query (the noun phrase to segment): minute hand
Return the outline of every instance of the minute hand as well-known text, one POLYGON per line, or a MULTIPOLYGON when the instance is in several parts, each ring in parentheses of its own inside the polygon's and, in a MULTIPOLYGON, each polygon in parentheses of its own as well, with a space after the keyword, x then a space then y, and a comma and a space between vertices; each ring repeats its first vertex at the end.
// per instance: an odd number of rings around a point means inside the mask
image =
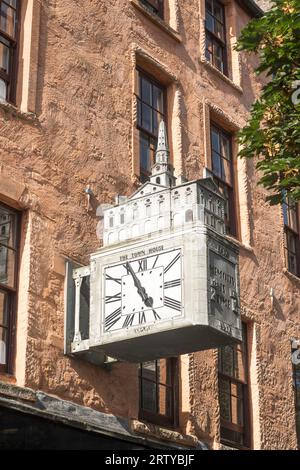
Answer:
POLYGON ((152 307, 153 303, 153 299, 147 295, 145 288, 143 287, 142 286, 140 281, 136 275, 131 265, 127 261, 126 266, 128 270, 132 276, 134 281, 134 283, 137 288, 138 293, 141 297, 146 306, 152 307))

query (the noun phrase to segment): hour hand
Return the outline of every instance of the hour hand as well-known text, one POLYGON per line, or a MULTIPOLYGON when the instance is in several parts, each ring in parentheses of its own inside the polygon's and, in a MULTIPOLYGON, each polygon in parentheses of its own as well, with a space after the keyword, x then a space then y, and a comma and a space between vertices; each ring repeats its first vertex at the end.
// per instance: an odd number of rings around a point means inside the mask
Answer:
POLYGON ((152 307, 153 303, 153 299, 147 295, 146 291, 144 287, 142 287, 141 283, 129 262, 127 262, 126 265, 127 270, 129 271, 133 278, 134 282, 134 283, 137 288, 138 293, 141 297, 146 306, 151 307, 152 307))

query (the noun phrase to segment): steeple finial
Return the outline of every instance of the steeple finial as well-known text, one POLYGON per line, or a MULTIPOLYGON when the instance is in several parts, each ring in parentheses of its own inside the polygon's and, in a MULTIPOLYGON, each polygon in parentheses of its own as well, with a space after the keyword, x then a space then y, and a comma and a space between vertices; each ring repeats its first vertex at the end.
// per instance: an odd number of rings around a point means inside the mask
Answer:
POLYGON ((166 127, 165 122, 162 120, 160 123, 159 128, 158 139, 158 143, 156 151, 156 163, 163 164, 168 164, 169 160, 169 154, 170 154, 168 145, 166 127))

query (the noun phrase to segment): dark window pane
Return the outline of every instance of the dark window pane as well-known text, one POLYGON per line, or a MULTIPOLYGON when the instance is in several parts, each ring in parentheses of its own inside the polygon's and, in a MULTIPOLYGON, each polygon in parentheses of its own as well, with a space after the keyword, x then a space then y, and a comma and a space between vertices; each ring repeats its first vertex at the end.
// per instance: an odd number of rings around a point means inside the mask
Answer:
POLYGON ((142 103, 141 108, 142 106, 142 118, 141 127, 146 130, 150 132, 152 132, 152 111, 150 107, 149 106, 142 103))
POLYGON ((138 126, 144 131, 140 131, 140 181, 145 182, 148 178, 155 160, 155 152, 157 144, 158 129, 161 119, 165 119, 163 112, 164 112, 164 90, 157 85, 153 80, 143 76, 140 72, 140 87, 138 101, 138 126))
POLYGON ((152 90, 153 92, 153 107, 161 113, 163 113, 163 90, 154 85, 153 86, 152 90))
POLYGON ((243 426, 244 421, 243 412, 243 398, 242 385, 237 383, 231 383, 231 420, 233 424, 237 424, 238 425, 243 426))
POLYGON ((9 308, 8 294, 4 291, 0 290, 0 325, 3 326, 7 327, 8 326, 9 314, 8 308, 9 308))
POLYGON ((156 386, 155 382, 151 382, 147 380, 142 379, 142 403, 143 409, 150 412, 155 413, 157 412, 156 393, 156 386))
POLYGON ((141 80, 141 100, 150 105, 152 104, 151 91, 151 84, 149 81, 142 77, 141 80))
POLYGON ((7 329, 0 327, 0 365, 5 365, 7 362, 7 329))
POLYGON ((2 100, 6 100, 7 98, 7 83, 2 79, 0 79, 0 99, 2 100))
POLYGON ((152 12, 162 18, 163 18, 163 6, 164 0, 140 0, 142 4, 143 4, 152 12))
POLYGON ((90 278, 91 277, 87 276, 82 278, 82 282, 80 290, 80 331, 82 340, 89 339, 89 322, 90 300, 90 278))
POLYGON ((16 256, 15 251, 0 244, 0 282, 10 287, 15 287, 15 268, 16 256))
POLYGON ((206 0, 206 8, 207 12, 208 12, 212 14, 213 12, 212 0, 206 0))
POLYGON ((223 25, 220 22, 216 21, 215 20, 214 27, 214 31, 218 38, 222 40, 222 42, 225 42, 225 33, 223 25))
POLYGON ((16 215, 12 212, 5 208, 0 206, 0 243, 10 247, 15 248, 16 244, 16 215))
POLYGON ((285 203, 283 203, 282 206, 283 212, 284 224, 288 226, 288 205, 285 203))
POLYGON ((230 160, 231 158, 231 151, 230 138, 229 138, 223 134, 222 133, 220 137, 221 149, 221 154, 225 159, 230 160))
POLYGON ((294 232, 298 232, 297 214, 297 207, 295 204, 291 204, 290 206, 289 221, 289 226, 294 232))
POLYGON ((143 378, 147 378, 149 380, 156 381, 156 361, 149 361, 151 362, 146 362, 142 364, 142 376, 143 378))
POLYGON ((224 22, 223 13, 223 5, 215 1, 214 4, 214 12, 213 12, 215 17, 218 21, 222 23, 224 22))
POLYGON ((231 413, 230 392, 230 382, 221 378, 220 377, 219 384, 219 394, 220 410, 220 414, 221 418, 229 422, 231 421, 231 413))
POLYGON ((214 151, 212 153, 212 168, 214 175, 219 176, 217 177, 222 178, 222 164, 220 155, 214 151))
POLYGON ((206 19, 206 28, 211 31, 213 32, 214 30, 214 21, 213 16, 212 16, 208 13, 207 12, 206 19))
POLYGON ((221 359, 222 357, 221 369, 222 373, 223 373, 230 376, 234 376, 234 350, 232 346, 226 346, 222 348, 221 359))
POLYGON ((149 141, 148 137, 143 135, 144 134, 140 134, 140 161, 141 169, 146 171, 150 171, 151 167, 150 160, 150 150, 149 141))
POLYGON ((175 403, 173 398, 174 394, 174 387, 178 380, 174 363, 175 359, 160 359, 162 360, 153 361, 141 364, 139 371, 141 392, 140 401, 140 407, 141 417, 160 424, 174 424, 175 409, 174 408, 175 403))
POLYGON ((0 36, 0 70, 8 75, 9 73, 9 69, 10 63, 9 65, 10 48, 9 50, 10 43, 0 36))
POLYGON ((231 430, 224 427, 221 427, 221 435, 222 439, 223 439, 230 442, 240 444, 238 445, 243 445, 244 443, 244 439, 243 434, 236 431, 231 430))
POLYGON ((7 34, 13 38, 15 35, 15 10, 10 6, 3 2, 1 2, 1 8, 0 25, 0 29, 7 34))
POLYGON ((212 149, 219 153, 220 155, 221 151, 220 146, 220 142, 219 131, 215 130, 216 129, 212 128, 211 136, 212 144, 212 149))

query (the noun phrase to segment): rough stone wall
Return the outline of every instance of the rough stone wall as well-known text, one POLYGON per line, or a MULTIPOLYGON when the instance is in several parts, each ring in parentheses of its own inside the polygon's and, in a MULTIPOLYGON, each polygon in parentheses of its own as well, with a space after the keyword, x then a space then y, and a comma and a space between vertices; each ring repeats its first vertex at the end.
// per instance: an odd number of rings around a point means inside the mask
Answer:
MULTIPOLYGON (((206 144, 208 140, 202 103, 208 101, 221 123, 238 128, 246 122, 249 108, 261 86, 254 73, 256 58, 243 56, 232 64, 233 80, 223 79, 220 74, 200 60, 203 41, 203 3, 198 0, 169 2, 177 16, 182 43, 136 8, 131 1, 95 0, 79 3, 74 0, 46 0, 41 3, 38 67, 35 112, 36 116, 21 114, 0 103, 0 199, 24 211, 27 223, 23 223, 22 249, 17 339, 16 384, 44 391, 65 399, 124 417, 138 418, 138 389, 137 366, 124 363, 115 364, 109 371, 63 355, 64 281, 64 259, 68 258, 83 264, 88 264, 89 254, 100 246, 96 236, 97 218, 94 211, 87 212, 84 190, 89 183, 98 203, 111 203, 116 193, 130 195, 137 186, 133 170, 134 148, 132 127, 134 123, 132 53, 133 44, 137 45, 176 77, 181 94, 180 124, 175 124, 176 135, 180 134, 184 169, 189 179, 202 177, 204 166, 208 166, 206 144), (224 116, 215 112, 217 108, 224 111, 224 116)), ((291 449, 296 447, 291 363, 290 358, 290 337, 299 336, 299 280, 284 272, 283 223, 280 209, 266 206, 264 189, 256 187, 257 177, 251 162, 247 164, 247 186, 244 190, 248 201, 249 235, 250 247, 241 247, 241 287, 244 318, 256 325, 256 339, 249 352, 252 359, 251 392, 257 404, 253 424, 254 442, 257 447, 272 449, 291 449), (270 287, 276 292, 273 309, 270 302, 270 287)), ((193 433, 217 449, 219 440, 219 409, 215 350, 183 357, 182 377, 180 431, 193 433)), ((231 12, 237 34, 249 18, 241 8, 233 6, 231 12)))

